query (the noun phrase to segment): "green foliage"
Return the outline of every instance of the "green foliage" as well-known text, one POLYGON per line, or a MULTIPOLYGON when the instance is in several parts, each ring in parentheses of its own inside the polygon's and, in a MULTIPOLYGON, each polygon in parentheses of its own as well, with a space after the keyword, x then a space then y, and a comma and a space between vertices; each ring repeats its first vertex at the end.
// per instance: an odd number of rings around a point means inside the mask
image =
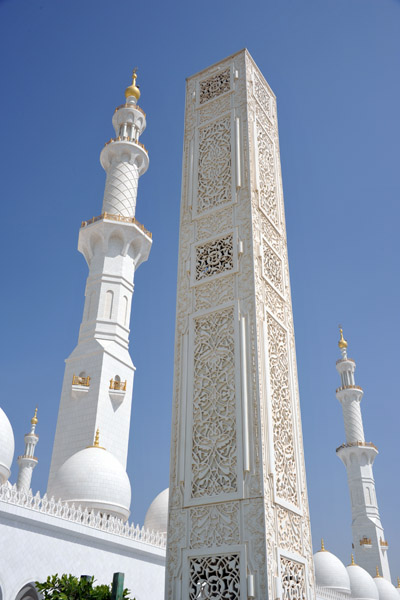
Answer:
MULTIPOLYGON (((45 583, 35 582, 37 590, 42 593, 44 600, 111 600, 111 586, 105 585, 94 586, 94 577, 88 580, 80 579, 71 575, 63 574, 60 578, 58 574, 48 577, 45 583)), ((129 600, 129 592, 126 588, 123 592, 123 599, 129 600)))

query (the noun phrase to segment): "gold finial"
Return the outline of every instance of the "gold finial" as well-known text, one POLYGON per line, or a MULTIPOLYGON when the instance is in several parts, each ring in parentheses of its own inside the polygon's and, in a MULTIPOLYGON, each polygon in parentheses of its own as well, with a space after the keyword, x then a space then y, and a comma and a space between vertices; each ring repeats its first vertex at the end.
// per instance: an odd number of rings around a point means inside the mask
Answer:
POLYGON ((94 447, 99 447, 99 429, 97 429, 96 432, 94 442, 94 447))
POLYGON ((36 425, 38 422, 37 415, 38 407, 36 407, 35 410, 33 418, 31 419, 31 423, 32 425, 36 425))
POLYGON ((354 556, 352 552, 351 557, 351 566, 355 566, 356 564, 354 560, 354 556))
POLYGON ((380 578, 381 576, 379 572, 379 568, 380 567, 376 566, 376 578, 380 578))
POLYGON ((398 576, 397 579, 397 588, 400 588, 400 579, 398 576))
POLYGON ((344 339, 343 334, 343 330, 341 325, 339 325, 340 337, 340 341, 339 339, 338 345, 340 349, 346 349, 348 345, 347 341, 344 339))
POLYGON ((324 540, 325 539, 321 538, 321 550, 319 551, 326 551, 324 544, 324 540))
POLYGON ((140 91, 138 86, 136 86, 137 72, 137 67, 135 67, 133 71, 132 78, 132 82, 131 86, 127 87, 125 91, 125 96, 127 100, 131 96, 135 97, 136 101, 138 101, 140 97, 140 91))

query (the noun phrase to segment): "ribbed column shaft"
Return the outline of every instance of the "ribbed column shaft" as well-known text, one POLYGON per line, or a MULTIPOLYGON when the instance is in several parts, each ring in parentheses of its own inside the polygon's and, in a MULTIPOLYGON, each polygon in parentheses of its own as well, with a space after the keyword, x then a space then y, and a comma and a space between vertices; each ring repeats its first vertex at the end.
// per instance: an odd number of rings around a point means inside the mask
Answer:
POLYGON ((128 217, 134 217, 135 213, 139 173, 137 166, 130 163, 115 159, 108 170, 107 175, 103 203, 102 212, 117 214, 128 217))
POLYGON ((360 402, 357 400, 347 400, 342 401, 343 415, 346 439, 346 443, 349 443, 359 441, 365 441, 362 419, 360 407, 360 402))

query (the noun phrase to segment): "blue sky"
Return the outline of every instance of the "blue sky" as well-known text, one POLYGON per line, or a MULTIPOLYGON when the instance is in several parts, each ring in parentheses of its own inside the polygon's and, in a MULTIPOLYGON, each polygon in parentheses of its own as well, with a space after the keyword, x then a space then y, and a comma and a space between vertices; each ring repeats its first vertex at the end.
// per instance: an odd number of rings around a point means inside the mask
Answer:
MULTIPOLYGON (((336 371, 338 323, 342 321, 352 357, 358 362, 357 383, 366 390, 362 405, 366 438, 381 450, 375 465, 378 500, 389 548, 392 577, 400 576, 400 525, 398 517, 399 343, 399 210, 400 1, 394 0, 287 0, 135 2, 130 0, 0 0, 1 126, 1 243, 2 301, 1 404, 12 422, 16 439, 16 456, 23 452, 23 439, 36 403, 39 407, 39 464, 34 473, 33 489, 46 487, 65 359, 76 343, 82 313, 87 266, 76 250, 80 222, 100 213, 105 179, 99 160, 100 149, 113 133, 111 119, 114 108, 121 103, 133 66, 138 66, 142 96, 140 104, 147 113, 148 127, 142 138, 150 154, 150 168, 139 184, 137 218, 154 233, 151 257, 137 272, 131 326, 131 352, 136 366, 128 474, 133 485, 132 519, 141 524, 151 499, 168 484, 171 393, 172 389, 176 278, 185 78, 247 46, 277 96, 283 175, 305 449, 314 546, 323 535, 327 547, 348 563, 351 550, 351 516, 345 470, 334 451, 345 440, 340 408, 334 393, 340 382, 336 371)), ((14 463, 12 481, 18 471, 14 463)))

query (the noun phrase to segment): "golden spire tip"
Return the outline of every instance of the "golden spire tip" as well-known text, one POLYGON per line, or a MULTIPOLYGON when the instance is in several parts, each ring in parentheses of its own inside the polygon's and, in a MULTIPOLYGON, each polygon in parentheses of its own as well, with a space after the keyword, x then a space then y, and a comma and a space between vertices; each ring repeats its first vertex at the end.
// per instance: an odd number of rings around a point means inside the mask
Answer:
POLYGON ((33 418, 31 419, 31 423, 32 425, 36 425, 38 422, 37 416, 38 408, 37 406, 35 409, 35 410, 33 418))
POLYGON ((319 551, 326 551, 324 544, 324 540, 325 539, 321 538, 321 550, 319 551))
POLYGON ((140 97, 140 92, 139 88, 136 84, 137 74, 137 68, 136 66, 133 70, 132 77, 132 84, 126 88, 125 93, 126 100, 127 99, 132 96, 138 101, 140 97))
POLYGON ((342 349, 346 349, 348 345, 347 341, 344 339, 343 334, 343 330, 341 325, 339 325, 340 339, 338 343, 339 348, 342 349))
POLYGON ((398 576, 397 579, 397 588, 400 588, 400 579, 398 576))
POLYGON ((376 576, 377 578, 381 577, 380 573, 379 572, 379 568, 380 567, 376 566, 376 576))
POLYGON ((351 565, 354 566, 355 566, 356 562, 355 564, 354 558, 354 554, 352 552, 351 557, 351 565))
POLYGON ((92 444, 96 447, 99 447, 99 427, 96 431, 94 442, 94 444, 92 444))

